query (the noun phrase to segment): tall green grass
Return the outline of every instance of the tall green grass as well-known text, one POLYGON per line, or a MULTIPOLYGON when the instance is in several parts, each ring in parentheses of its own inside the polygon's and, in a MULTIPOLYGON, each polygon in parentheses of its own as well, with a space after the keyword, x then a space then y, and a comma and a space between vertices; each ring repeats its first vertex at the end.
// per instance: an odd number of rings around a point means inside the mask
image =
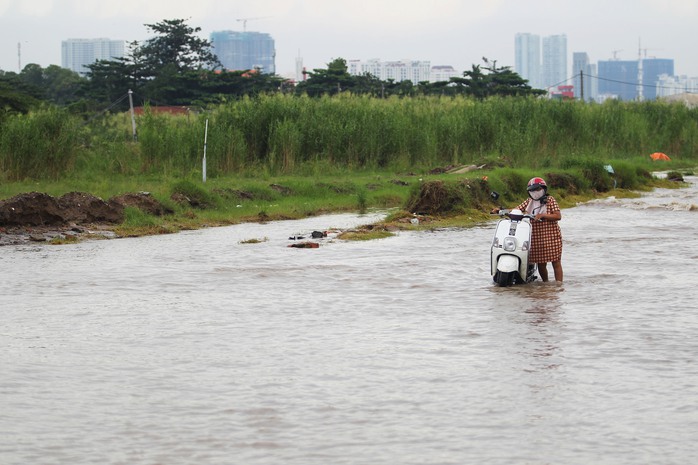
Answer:
POLYGON ((56 179, 73 169, 78 157, 83 150, 82 137, 82 129, 76 118, 72 117, 65 111, 53 107, 25 115, 11 115, 2 120, 0 132, 0 178, 4 177, 10 180, 18 180, 26 178, 49 179, 56 179))
POLYGON ((115 115, 86 125, 62 111, 49 109, 26 115, 14 116, 3 121, 0 137, 0 178, 15 180, 30 178, 58 178, 75 169, 85 177, 140 174, 192 177, 201 175, 205 124, 208 119, 207 172, 212 177, 234 174, 261 176, 324 173, 329 170, 384 169, 409 171, 452 164, 490 163, 501 167, 538 169, 561 166, 573 160, 605 161, 644 158, 659 150, 678 160, 695 160, 698 153, 698 109, 689 109, 682 105, 657 102, 641 103, 610 101, 603 104, 523 98, 494 98, 483 101, 457 97, 376 98, 344 94, 332 97, 314 98, 277 94, 245 98, 213 108, 199 115, 175 116, 147 112, 138 118, 138 142, 131 141, 130 120, 126 115, 115 115))

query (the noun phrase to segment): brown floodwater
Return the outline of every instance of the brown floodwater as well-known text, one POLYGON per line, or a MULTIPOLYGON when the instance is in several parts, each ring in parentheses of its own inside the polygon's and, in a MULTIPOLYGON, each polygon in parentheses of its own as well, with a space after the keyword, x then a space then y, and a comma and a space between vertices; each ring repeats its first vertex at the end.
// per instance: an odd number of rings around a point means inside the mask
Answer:
POLYGON ((659 189, 636 199, 603 199, 563 211, 565 282, 497 288, 489 276, 489 249, 494 223, 475 228, 401 233, 394 237, 366 242, 344 242, 328 237, 317 250, 289 248, 289 236, 373 222, 383 214, 325 216, 296 221, 241 225, 153 237, 87 242, 64 246, 33 245, 0 248, 0 462, 4 464, 386 464, 687 464, 698 458, 698 278, 698 190, 695 177, 688 177, 692 187, 678 190, 659 189))

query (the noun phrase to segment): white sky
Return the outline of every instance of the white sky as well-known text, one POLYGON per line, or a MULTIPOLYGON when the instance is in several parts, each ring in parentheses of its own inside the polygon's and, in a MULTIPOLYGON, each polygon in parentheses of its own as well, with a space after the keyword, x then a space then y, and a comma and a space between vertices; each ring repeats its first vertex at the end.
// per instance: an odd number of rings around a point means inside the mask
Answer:
POLYGON ((35 62, 43 67, 61 63, 61 41, 70 38, 105 38, 141 41, 148 38, 146 23, 152 24, 167 19, 186 19, 189 26, 202 28, 200 36, 208 40, 211 32, 221 30, 242 30, 241 18, 249 18, 246 30, 270 33, 275 41, 277 74, 293 76, 296 57, 300 54, 307 69, 322 68, 335 58, 397 60, 406 59, 430 61, 432 65, 451 65, 461 72, 480 62, 483 56, 496 61, 501 66, 514 66, 514 35, 518 32, 528 32, 540 35, 567 34, 570 69, 572 52, 587 51, 592 62, 610 59, 616 49, 618 58, 626 60, 637 59, 640 43, 648 57, 674 58, 676 75, 698 76, 698 55, 694 48, 698 42, 698 0, 343 0, 0 0, 0 70, 18 71, 18 42, 21 46, 21 66, 35 62))

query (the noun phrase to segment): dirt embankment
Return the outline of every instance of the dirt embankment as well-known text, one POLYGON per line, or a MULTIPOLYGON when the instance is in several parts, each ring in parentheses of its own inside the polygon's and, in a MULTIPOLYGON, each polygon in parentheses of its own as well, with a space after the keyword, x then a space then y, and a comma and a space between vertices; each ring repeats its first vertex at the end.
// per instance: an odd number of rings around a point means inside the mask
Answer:
POLYGON ((109 237, 116 237, 110 228, 124 221, 124 208, 129 207, 136 207, 150 214, 159 215, 172 213, 147 192, 129 193, 114 197, 106 201, 90 194, 79 192, 71 192, 57 198, 44 193, 32 192, 18 195, 9 199, 0 201, 0 245, 22 244, 28 242, 40 242, 89 235, 109 237))

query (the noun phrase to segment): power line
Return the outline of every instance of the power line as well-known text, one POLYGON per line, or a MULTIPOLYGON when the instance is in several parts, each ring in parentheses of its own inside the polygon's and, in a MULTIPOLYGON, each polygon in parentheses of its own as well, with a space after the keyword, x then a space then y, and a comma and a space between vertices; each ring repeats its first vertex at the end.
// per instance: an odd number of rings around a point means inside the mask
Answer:
MULTIPOLYGON (((636 83, 617 80, 608 78, 604 78, 593 75, 588 74, 584 74, 585 78, 595 79, 598 81, 603 81, 610 82, 636 87, 641 84, 634 82, 636 83)), ((546 90, 556 89, 557 87, 575 79, 580 78, 578 74, 561 81, 556 84, 546 87, 546 90)), ((644 83, 640 85, 644 88, 651 88, 657 90, 663 89, 664 90, 669 90, 676 89, 676 87, 671 87, 658 85, 644 84, 644 83)), ((686 90, 685 93, 693 94, 693 92, 686 90)))
POLYGON ((97 118, 103 115, 109 111, 120 103, 128 97, 128 93, 125 93, 118 99, 111 104, 105 109, 100 112, 85 122, 84 125, 86 125, 90 123, 97 118))
MULTIPOLYGON (((591 78, 600 81, 604 81, 617 83, 636 87, 641 85, 642 87, 656 89, 654 90, 664 89, 668 90, 675 89, 675 87, 670 87, 658 85, 644 84, 640 84, 636 82, 635 83, 617 80, 590 75, 587 75, 591 78)), ((693 92, 686 91, 686 93, 691 93, 693 92)))

